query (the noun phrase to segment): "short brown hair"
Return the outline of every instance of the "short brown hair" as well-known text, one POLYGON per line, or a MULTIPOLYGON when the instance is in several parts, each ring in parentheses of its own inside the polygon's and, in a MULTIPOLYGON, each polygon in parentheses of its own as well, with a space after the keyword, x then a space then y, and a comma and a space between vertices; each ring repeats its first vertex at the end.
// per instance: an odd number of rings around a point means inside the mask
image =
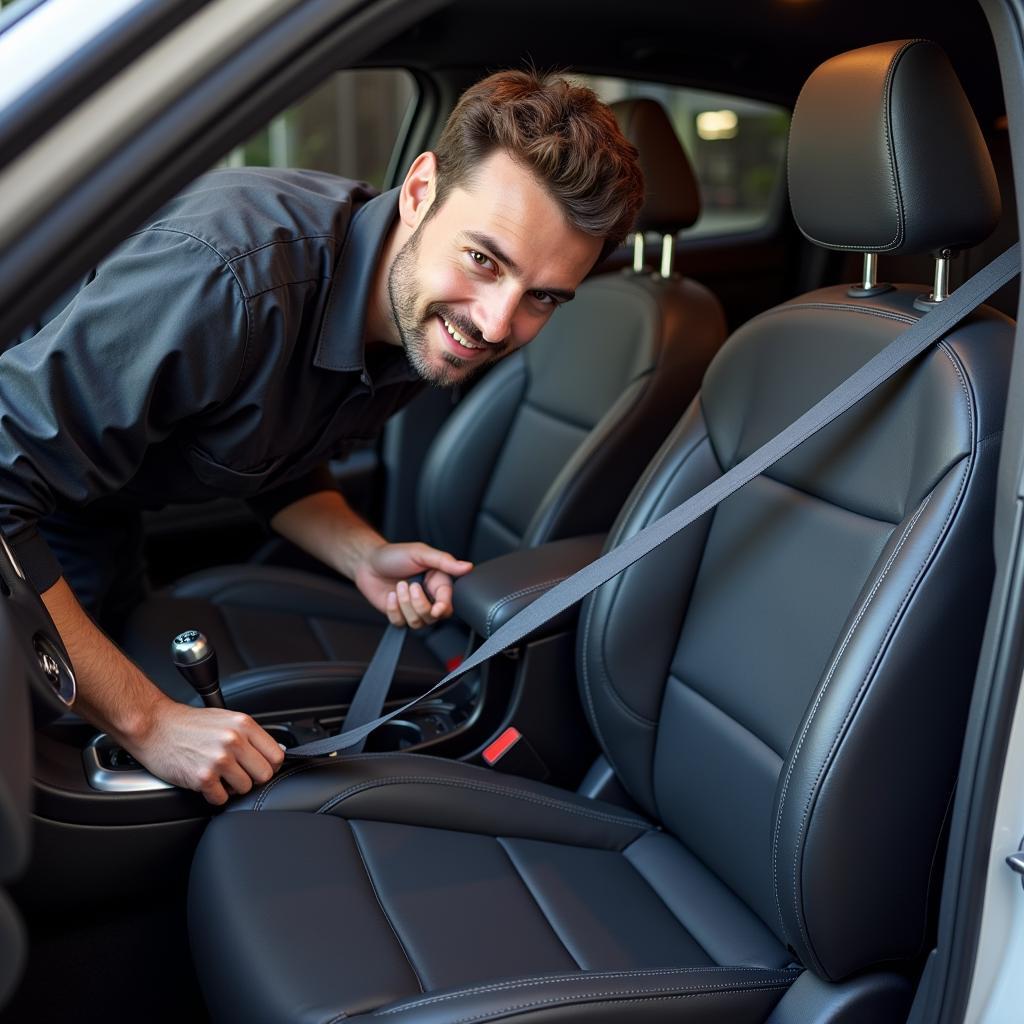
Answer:
POLYGON ((434 204, 438 208, 451 190, 470 181, 478 165, 498 148, 531 170, 562 207, 570 224, 587 234, 605 239, 599 262, 625 240, 643 200, 643 180, 636 148, 624 138, 609 107, 590 89, 573 84, 561 76, 533 71, 504 70, 479 81, 464 93, 450 115, 435 148, 438 172, 434 204))

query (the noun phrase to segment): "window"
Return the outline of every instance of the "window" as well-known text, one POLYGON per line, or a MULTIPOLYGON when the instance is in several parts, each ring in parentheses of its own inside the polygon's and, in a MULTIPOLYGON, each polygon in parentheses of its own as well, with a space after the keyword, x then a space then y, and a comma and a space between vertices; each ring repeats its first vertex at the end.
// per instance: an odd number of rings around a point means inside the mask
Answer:
POLYGON ((370 183, 379 189, 385 186, 393 152, 416 99, 416 86, 412 75, 400 69, 357 69, 338 72, 228 155, 223 164, 229 166, 286 166, 325 171, 370 183))
POLYGON ((681 233, 682 239, 745 233, 768 227, 777 208, 779 193, 784 186, 784 169, 790 114, 786 109, 766 103, 700 90, 602 77, 575 76, 594 89, 607 102, 634 97, 656 98, 666 109, 698 178, 702 200, 702 214, 695 225, 681 233))

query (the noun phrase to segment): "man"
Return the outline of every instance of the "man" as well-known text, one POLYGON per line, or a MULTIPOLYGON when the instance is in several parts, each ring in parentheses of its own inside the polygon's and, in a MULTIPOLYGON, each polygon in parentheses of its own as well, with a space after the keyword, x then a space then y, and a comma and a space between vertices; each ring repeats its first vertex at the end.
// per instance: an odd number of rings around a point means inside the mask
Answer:
POLYGON ((139 508, 226 495, 247 498, 275 530, 350 579, 392 623, 417 627, 450 615, 452 579, 472 566, 424 544, 390 544, 350 509, 321 467, 347 443, 373 435, 423 384, 454 385, 529 342, 593 267, 628 232, 643 195, 635 150, 622 137, 609 110, 588 90, 529 72, 503 72, 476 84, 459 100, 436 147, 415 159, 400 188, 375 198, 363 185, 307 171, 225 170, 200 178, 110 256, 47 325, 0 357, 0 524, 51 613, 75 665, 79 681, 78 710, 158 775, 218 803, 269 779, 284 756, 274 740, 245 714, 178 704, 159 691, 89 618, 112 626, 142 591, 139 508), (425 570, 425 589, 406 578, 425 570))

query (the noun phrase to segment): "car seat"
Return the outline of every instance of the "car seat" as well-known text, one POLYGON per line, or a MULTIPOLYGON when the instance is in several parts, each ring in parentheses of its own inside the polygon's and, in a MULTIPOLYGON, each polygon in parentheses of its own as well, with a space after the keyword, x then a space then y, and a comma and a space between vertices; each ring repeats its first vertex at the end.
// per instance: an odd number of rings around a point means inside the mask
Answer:
MULTIPOLYGON (((635 810, 466 764, 413 754, 369 754, 293 764, 213 820, 200 842, 192 872, 188 915, 195 963, 214 1021, 299 1022, 655 1021, 802 1024, 902 1021, 929 935, 929 909, 991 585, 993 498, 1013 324, 984 306, 891 380, 697 522, 587 597, 580 615, 577 652, 579 689, 595 736, 635 810)), ((813 74, 799 97, 792 123, 788 171, 794 214, 803 233, 822 246, 868 253, 947 250, 971 245, 990 232, 999 212, 993 172, 974 117, 945 56, 932 42, 913 40, 874 45, 830 59, 813 74)), ((784 427, 922 316, 920 286, 829 288, 795 298, 743 325, 716 355, 701 389, 625 504, 607 543, 615 546, 717 477, 784 427)))

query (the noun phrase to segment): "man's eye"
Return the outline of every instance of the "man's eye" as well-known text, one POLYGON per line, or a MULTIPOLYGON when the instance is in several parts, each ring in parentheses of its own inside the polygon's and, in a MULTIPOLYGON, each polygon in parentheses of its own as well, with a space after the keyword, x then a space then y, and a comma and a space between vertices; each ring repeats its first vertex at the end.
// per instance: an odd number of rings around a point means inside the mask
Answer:
POLYGON ((469 257, 479 266, 486 269, 497 269, 492 259, 479 251, 469 250, 469 257))
POLYGON ((553 296, 546 292, 538 290, 530 291, 531 296, 540 303, 546 305, 553 305, 556 301, 553 296))

